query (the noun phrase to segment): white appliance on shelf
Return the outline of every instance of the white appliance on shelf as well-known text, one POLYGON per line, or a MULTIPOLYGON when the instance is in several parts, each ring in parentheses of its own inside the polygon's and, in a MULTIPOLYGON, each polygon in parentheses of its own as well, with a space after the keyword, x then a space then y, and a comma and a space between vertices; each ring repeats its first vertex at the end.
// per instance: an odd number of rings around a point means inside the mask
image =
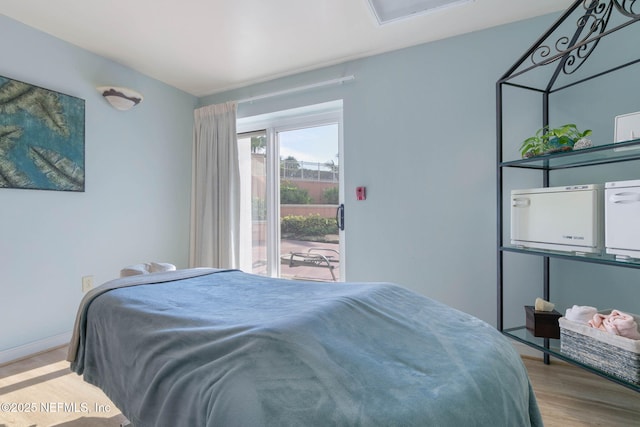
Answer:
POLYGON ((511 190, 511 244, 523 247, 573 252, 578 253, 601 253, 604 246, 604 232, 603 185, 597 184, 515 190, 511 190))
MULTIPOLYGON (((616 116, 614 122, 614 142, 616 143, 634 140, 640 138, 640 112, 635 112, 616 116)), ((616 148, 613 151, 623 151, 640 149, 640 146, 616 148)))
POLYGON ((606 253, 613 254, 620 258, 640 258, 640 180, 609 182, 605 183, 605 241, 606 253))

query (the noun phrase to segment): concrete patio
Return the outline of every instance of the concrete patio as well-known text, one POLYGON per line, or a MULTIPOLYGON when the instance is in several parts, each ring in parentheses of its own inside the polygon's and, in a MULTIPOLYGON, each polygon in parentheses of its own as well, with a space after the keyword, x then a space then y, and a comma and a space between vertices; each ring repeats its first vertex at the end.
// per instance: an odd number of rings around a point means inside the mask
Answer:
MULTIPOLYGON (((297 256, 294 257, 294 266, 290 266, 292 253, 299 254, 307 254, 312 249, 311 253, 325 255, 333 269, 336 280, 340 280, 340 265, 338 257, 339 243, 331 243, 307 241, 289 240, 281 240, 280 261, 281 277, 296 280, 303 280, 332 282, 333 278, 330 270, 324 261, 317 263, 319 265, 307 265, 311 263, 305 263, 295 262, 303 259, 297 256)), ((258 274, 266 274, 266 262, 254 262, 253 273, 258 274)), ((261 260, 260 253, 264 254, 264 249, 260 247, 254 249, 254 260, 261 260)))

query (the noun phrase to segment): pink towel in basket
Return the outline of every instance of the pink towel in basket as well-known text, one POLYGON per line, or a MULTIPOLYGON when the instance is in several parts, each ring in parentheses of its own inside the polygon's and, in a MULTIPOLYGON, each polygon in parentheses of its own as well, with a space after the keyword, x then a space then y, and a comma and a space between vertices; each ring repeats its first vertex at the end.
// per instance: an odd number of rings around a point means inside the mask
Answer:
POLYGON ((614 309, 609 315, 599 314, 594 315, 593 319, 589 321, 589 325, 607 332, 617 335, 636 340, 640 340, 640 333, 638 330, 638 326, 633 316, 614 309))

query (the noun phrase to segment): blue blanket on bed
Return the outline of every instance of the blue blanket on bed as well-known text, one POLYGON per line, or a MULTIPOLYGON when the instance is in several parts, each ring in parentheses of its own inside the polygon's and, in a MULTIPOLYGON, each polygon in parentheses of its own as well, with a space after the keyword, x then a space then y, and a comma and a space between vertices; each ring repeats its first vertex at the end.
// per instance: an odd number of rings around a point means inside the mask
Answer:
POLYGON ((80 326, 80 347, 71 367, 87 381, 103 389, 135 426, 207 427, 258 426, 514 426, 543 425, 523 363, 506 338, 488 324, 476 318, 392 284, 328 283, 301 282, 266 278, 237 271, 225 271, 187 279, 115 289, 98 296, 83 311, 80 326))

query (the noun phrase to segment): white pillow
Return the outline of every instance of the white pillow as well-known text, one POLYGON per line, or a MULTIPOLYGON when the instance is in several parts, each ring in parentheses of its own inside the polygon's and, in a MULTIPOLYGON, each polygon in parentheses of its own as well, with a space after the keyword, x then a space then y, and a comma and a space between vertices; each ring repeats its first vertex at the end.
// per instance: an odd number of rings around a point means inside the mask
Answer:
POLYGON ((176 266, 172 264, 168 263, 163 263, 151 262, 147 264, 148 266, 148 271, 151 273, 157 272, 172 271, 176 270, 176 266))
POLYGON ((149 274, 149 264, 137 264, 131 265, 123 268, 120 272, 120 277, 125 277, 144 274, 149 274))

